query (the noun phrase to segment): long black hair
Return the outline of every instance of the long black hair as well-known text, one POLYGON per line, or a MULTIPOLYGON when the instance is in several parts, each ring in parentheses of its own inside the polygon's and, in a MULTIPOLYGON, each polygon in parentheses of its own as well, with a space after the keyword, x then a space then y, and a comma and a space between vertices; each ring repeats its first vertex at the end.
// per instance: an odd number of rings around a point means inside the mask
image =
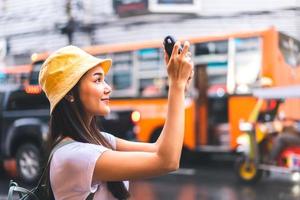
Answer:
MULTIPOLYGON (((86 143, 90 143, 104 146, 111 149, 113 148, 111 144, 107 141, 101 133, 97 125, 96 116, 93 117, 90 125, 86 124, 83 119, 82 113, 84 113, 84 109, 79 97, 79 82, 71 90, 71 94, 73 95, 75 100, 74 102, 70 102, 64 98, 57 104, 52 113, 50 117, 49 126, 49 151, 64 138, 69 137, 76 141, 86 143)), ((107 187, 114 197, 120 200, 128 199, 130 195, 122 181, 107 181, 107 187)), ((53 195, 51 189, 50 180, 49 176, 47 182, 49 189, 50 187, 49 196, 53 195)))

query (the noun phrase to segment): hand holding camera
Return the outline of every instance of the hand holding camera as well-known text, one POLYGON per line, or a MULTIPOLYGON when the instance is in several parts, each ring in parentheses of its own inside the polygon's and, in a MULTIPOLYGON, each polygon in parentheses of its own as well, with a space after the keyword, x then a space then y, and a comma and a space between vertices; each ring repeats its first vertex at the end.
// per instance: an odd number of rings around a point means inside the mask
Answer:
POLYGON ((189 52, 189 48, 190 46, 189 42, 185 41, 182 47, 181 42, 177 41, 171 36, 167 36, 164 40, 164 46, 165 54, 164 58, 167 65, 167 70, 169 78, 169 85, 176 84, 180 86, 182 86, 186 89, 190 83, 191 80, 193 76, 193 64, 191 58, 191 52, 189 52))

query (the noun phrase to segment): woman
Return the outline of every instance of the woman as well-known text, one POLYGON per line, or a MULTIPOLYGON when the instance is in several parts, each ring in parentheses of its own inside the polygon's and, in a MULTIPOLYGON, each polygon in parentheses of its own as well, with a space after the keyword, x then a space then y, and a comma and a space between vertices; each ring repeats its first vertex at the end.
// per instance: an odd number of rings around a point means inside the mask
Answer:
POLYGON ((95 116, 99 115, 103 116, 109 114, 109 97, 112 89, 105 81, 105 76, 111 65, 111 59, 99 59, 90 55, 77 47, 69 46, 60 49, 54 53, 44 62, 39 75, 39 81, 50 103, 50 131, 52 147, 62 141, 74 141, 58 149, 53 155, 50 166, 50 183, 55 199, 59 200, 64 199, 80 200, 85 199, 94 192, 94 199, 125 199, 129 198, 128 185, 128 180, 150 177, 161 175, 178 169, 183 141, 184 131, 184 96, 185 88, 191 78, 193 65, 190 58, 189 43, 184 43, 183 51, 179 53, 180 42, 176 42, 170 60, 165 53, 169 83, 168 110, 164 127, 158 140, 153 144, 127 141, 99 131, 96 125, 95 116))

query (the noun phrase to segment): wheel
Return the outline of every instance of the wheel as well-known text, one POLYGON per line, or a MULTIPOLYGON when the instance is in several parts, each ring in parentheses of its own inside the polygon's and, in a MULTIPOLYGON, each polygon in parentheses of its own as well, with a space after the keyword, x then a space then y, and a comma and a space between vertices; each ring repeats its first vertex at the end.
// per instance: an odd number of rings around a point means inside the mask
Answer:
POLYGON ((235 165, 235 172, 239 181, 245 183, 251 184, 255 183, 261 179, 263 173, 262 173, 263 171, 259 169, 258 168, 254 161, 250 161, 246 162, 246 159, 243 157, 239 157, 236 162, 235 165))
POLYGON ((16 153, 17 170, 20 178, 25 182, 28 183, 34 183, 38 180, 41 170, 41 154, 38 147, 35 145, 30 143, 26 143, 26 144, 21 145, 18 149, 16 153))

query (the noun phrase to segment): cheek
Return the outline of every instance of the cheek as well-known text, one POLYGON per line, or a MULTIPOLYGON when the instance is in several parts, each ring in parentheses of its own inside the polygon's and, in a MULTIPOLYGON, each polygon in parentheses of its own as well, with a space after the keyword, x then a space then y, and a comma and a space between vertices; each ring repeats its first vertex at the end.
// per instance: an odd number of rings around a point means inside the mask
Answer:
POLYGON ((84 107, 88 108, 92 108, 99 105, 99 103, 103 94, 103 90, 99 87, 91 86, 83 88, 80 94, 80 98, 84 106, 84 107))

